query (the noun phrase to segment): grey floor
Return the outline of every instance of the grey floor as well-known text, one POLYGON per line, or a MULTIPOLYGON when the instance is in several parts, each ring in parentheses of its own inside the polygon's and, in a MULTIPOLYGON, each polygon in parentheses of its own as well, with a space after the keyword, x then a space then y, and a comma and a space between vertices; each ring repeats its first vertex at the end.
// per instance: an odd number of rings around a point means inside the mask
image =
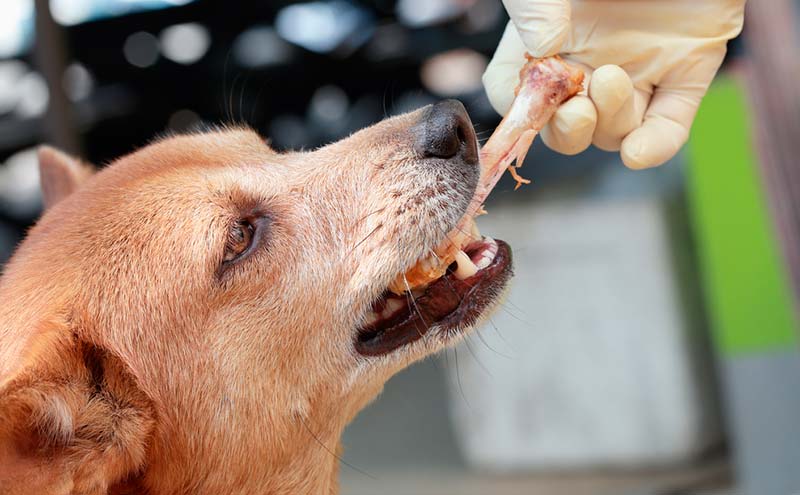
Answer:
POLYGON ((448 396, 445 386, 444 362, 441 357, 430 359, 411 367, 390 380, 381 396, 355 419, 343 437, 344 461, 358 469, 345 465, 341 465, 341 486, 343 495, 394 494, 466 495, 472 494, 603 495, 732 495, 730 469, 723 456, 714 456, 686 467, 638 472, 538 473, 516 473, 512 475, 499 475, 471 470, 460 455, 456 439, 449 420, 447 405, 448 396))

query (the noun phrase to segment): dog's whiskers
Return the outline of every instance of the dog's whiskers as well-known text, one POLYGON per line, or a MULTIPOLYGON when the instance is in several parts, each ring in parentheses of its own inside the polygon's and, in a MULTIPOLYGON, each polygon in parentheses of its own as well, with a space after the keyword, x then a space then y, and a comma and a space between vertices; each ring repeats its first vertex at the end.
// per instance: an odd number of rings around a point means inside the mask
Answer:
MULTIPOLYGON (((511 345, 509 341, 504 337, 495 323, 492 319, 493 318, 489 317, 488 320, 490 324, 493 328, 497 334, 500 339, 507 345, 511 348, 511 345)), ((513 357, 509 357, 512 358, 513 360, 513 357)))
POLYGON ((356 227, 363 221, 367 218, 377 213, 379 213, 385 211, 387 207, 385 206, 381 208, 380 208, 369 213, 368 213, 360 218, 356 221, 353 227, 355 228, 356 227))
POLYGON ((242 75, 242 72, 239 72, 234 78, 228 98, 228 103, 227 114, 230 124, 235 124, 234 94, 235 93, 238 82, 242 75))
POLYGON ((249 120, 248 124, 256 128, 259 128, 255 123, 255 114, 259 105, 262 94, 267 84, 262 84, 256 94, 255 100, 251 108, 250 113, 249 120))
POLYGON ((244 111, 243 104, 244 96, 246 92, 249 81, 253 73, 247 73, 244 79, 242 86, 240 90, 239 103, 239 124, 250 124, 244 118, 244 111))
POLYGON ((319 438, 308 425, 305 420, 300 414, 295 417, 299 418, 306 430, 317 443, 326 451, 340 462, 345 465, 357 472, 366 476, 374 480, 377 480, 377 478, 365 471, 351 464, 338 455, 323 443, 319 438))
POLYGON ((468 400, 467 399, 463 389, 458 361, 458 355, 457 348, 455 347, 453 348, 454 352, 457 382, 460 394, 464 402, 468 409, 472 412, 473 410, 468 400))
MULTIPOLYGON (((484 337, 480 331, 480 328, 476 328, 475 333, 484 345, 486 347, 491 351, 500 356, 509 359, 513 359, 512 357, 506 354, 500 352, 490 345, 484 337)), ((493 321, 489 317, 488 319, 489 323, 496 328, 493 321)))
POLYGON ((231 120, 228 115, 228 109, 225 103, 227 99, 227 70, 230 57, 233 50, 232 48, 227 51, 224 62, 223 67, 223 77, 222 100, 222 107, 223 115, 225 120, 231 120))
POLYGON ((487 373, 491 377, 493 377, 492 373, 488 369, 478 357, 470 345, 469 334, 464 333, 464 338, 463 340, 468 350, 477 363, 481 369, 487 373))
MULTIPOLYGON (((422 321, 426 328, 426 332, 430 330, 430 325, 426 322, 424 317, 419 309, 417 305, 409 284, 404 273, 403 278, 406 289, 406 294, 407 300, 410 296, 410 300, 416 312, 422 321)), ((415 328, 420 336, 421 338, 425 335, 415 326, 415 328)))
MULTIPOLYGON (((463 234, 467 236, 471 236, 471 233, 466 232, 457 225, 454 228, 454 230, 457 230, 463 234)), ((453 231, 451 230, 445 233, 445 235, 449 241, 453 244, 454 244, 452 240, 451 238, 450 240, 449 233, 453 231)), ((445 230, 440 227, 437 228, 441 231, 439 232, 444 232, 444 231, 445 230)))
MULTIPOLYGON (((458 293, 450 280, 445 276, 442 276, 443 279, 447 284, 452 293, 453 293, 458 296, 458 293)), ((433 249, 429 248, 429 252, 436 258, 441 262, 441 258, 437 255, 433 249)), ((459 297, 459 306, 463 301, 463 297, 459 297)))
POLYGON ((507 298, 506 301, 507 303, 522 314, 522 315, 527 317, 528 316, 523 309, 518 306, 509 298, 507 298))
POLYGON ((504 304, 500 304, 500 307, 509 315, 518 321, 530 327, 533 327, 533 324, 519 317, 509 310, 507 306, 504 304))
POLYGON ((380 223, 366 236, 357 243, 354 246, 348 253, 345 257, 348 257, 364 242, 370 237, 383 227, 383 223, 380 223))

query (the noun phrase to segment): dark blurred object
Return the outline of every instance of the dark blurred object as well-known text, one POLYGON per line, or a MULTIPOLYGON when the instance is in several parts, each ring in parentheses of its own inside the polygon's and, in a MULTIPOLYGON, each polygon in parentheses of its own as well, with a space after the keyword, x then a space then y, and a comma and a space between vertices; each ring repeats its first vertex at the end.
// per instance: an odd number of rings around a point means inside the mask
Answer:
POLYGON ((61 28, 54 20, 50 11, 49 0, 35 0, 37 37, 35 45, 36 53, 36 61, 47 83, 48 95, 47 110, 45 120, 46 134, 49 142, 67 152, 76 154, 81 151, 78 136, 74 126, 73 108, 67 96, 63 82, 67 72, 68 49, 65 40, 65 35, 61 28))
POLYGON ((768 189, 770 204, 794 287, 795 302, 800 308, 800 169, 797 165, 797 158, 800 153, 800 88, 797 84, 797 77, 800 72, 800 61, 795 48, 800 46, 800 33, 798 29, 798 3, 790 0, 778 0, 761 5, 748 4, 747 13, 748 47, 752 56, 746 58, 743 66, 749 87, 755 120, 753 127, 759 152, 759 160, 768 189))
POLYGON ((479 77, 498 40, 506 19, 500 4, 491 0, 370 0, 329 0, 232 3, 212 0, 2 0, 9 27, 0 39, 0 174, 6 185, 0 189, 0 218, 17 238, 39 213, 39 192, 25 185, 38 183, 35 159, 29 150, 42 141, 54 144, 101 166, 167 132, 187 132, 218 124, 252 125, 279 150, 313 148, 346 136, 385 117, 410 110, 448 96, 462 99, 483 137, 499 120, 483 94, 479 77))
POLYGON ((4 264, 8 259, 10 257, 11 253, 19 239, 17 231, 11 226, 1 221, 0 222, 0 264, 4 264))
MULTIPOLYGON (((793 297, 795 315, 800 306, 800 168, 796 165, 800 151, 800 88, 797 83, 800 66, 797 50, 800 45, 800 3, 792 0, 777 0, 769 2, 752 2, 747 4, 746 21, 748 55, 740 68, 745 76, 753 119, 751 130, 757 150, 757 163, 768 203, 772 230, 775 234, 786 273, 788 298, 793 297)), ((800 431, 797 426, 800 404, 796 392, 800 386, 800 349, 797 345, 800 329, 794 321, 794 337, 784 347, 776 346, 767 352, 753 352, 726 359, 724 365, 736 465, 742 493, 779 494, 800 492, 800 431)), ((772 325, 761 324, 754 332, 772 331, 772 325)), ((763 281, 758 279, 758 290, 764 292, 763 281)))

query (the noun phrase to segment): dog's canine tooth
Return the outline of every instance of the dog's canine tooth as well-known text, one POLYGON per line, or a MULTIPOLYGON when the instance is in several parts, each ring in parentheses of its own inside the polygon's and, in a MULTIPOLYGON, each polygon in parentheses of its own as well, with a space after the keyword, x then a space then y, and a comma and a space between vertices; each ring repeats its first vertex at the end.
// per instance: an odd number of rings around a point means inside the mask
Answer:
POLYGON ((455 277, 460 280, 463 280, 476 274, 479 269, 471 260, 469 256, 462 250, 459 250, 456 254, 456 259, 457 267, 454 273, 455 277))

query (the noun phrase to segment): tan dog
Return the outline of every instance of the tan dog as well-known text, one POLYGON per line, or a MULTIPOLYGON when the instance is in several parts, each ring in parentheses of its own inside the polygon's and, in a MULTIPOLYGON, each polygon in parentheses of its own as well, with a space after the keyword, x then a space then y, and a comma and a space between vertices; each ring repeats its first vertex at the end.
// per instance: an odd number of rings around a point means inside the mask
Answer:
POLYGON ((96 174, 67 155, 45 147, 39 153, 46 212, 6 267, 0 292, 0 494, 73 494, 130 493, 165 494, 336 493, 338 461, 332 453, 347 422, 377 395, 391 374, 453 342, 490 307, 510 276, 510 253, 505 243, 480 242, 466 250, 475 260, 491 251, 490 263, 469 279, 459 280, 450 273, 407 301, 387 294, 386 285, 442 240, 466 210, 479 177, 475 135, 461 104, 446 102, 383 122, 315 152, 277 154, 250 130, 236 129, 167 138, 121 159, 96 174))

